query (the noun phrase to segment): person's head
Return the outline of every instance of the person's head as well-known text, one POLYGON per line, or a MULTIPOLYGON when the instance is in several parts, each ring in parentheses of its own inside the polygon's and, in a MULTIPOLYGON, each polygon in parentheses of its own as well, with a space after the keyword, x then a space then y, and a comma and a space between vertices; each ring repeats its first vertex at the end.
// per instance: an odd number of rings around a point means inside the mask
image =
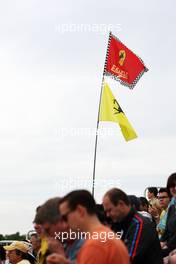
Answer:
POLYGON ((111 218, 113 222, 119 222, 127 215, 130 210, 131 207, 129 199, 125 192, 117 188, 112 188, 114 189, 110 189, 104 196, 103 199, 103 203, 104 209, 106 213, 107 217, 109 217, 111 218))
POLYGON ((31 241, 33 251, 37 253, 39 251, 41 244, 41 240, 38 234, 37 233, 33 233, 32 235, 31 233, 30 239, 30 243, 31 241))
POLYGON ((56 232, 57 233, 60 232, 65 231, 65 227, 62 222, 61 219, 60 213, 58 210, 60 199, 59 197, 55 197, 48 200, 41 206, 40 207, 37 212, 33 223, 41 225, 45 235, 49 236, 54 237, 56 232))
POLYGON ((158 193, 158 189, 155 187, 150 187, 146 190, 148 190, 147 195, 147 196, 149 200, 153 198, 156 198, 158 193))
POLYGON ((167 189, 170 194, 172 197, 176 197, 176 173, 171 174, 168 178, 167 183, 167 189))
MULTIPOLYGON (((37 234, 41 237, 43 236, 43 232, 42 227, 41 225, 34 222, 33 221, 33 225, 35 230, 37 234)), ((37 205, 36 211, 36 215, 39 210, 41 206, 40 204, 38 207, 37 205)))
POLYGON ((37 234, 41 237, 43 236, 43 232, 42 225, 38 224, 34 222, 33 221, 33 225, 35 230, 37 234))
POLYGON ((93 217, 97 217, 96 214, 96 204, 94 199, 90 192, 86 190, 76 190, 69 193, 64 197, 61 199, 59 208, 62 218, 63 221, 67 222, 70 228, 75 231, 80 230, 78 229, 83 230, 85 225, 90 218, 93 217))
POLYGON ((139 211, 140 209, 140 202, 139 198, 134 195, 128 195, 129 200, 131 205, 135 210, 139 211))
POLYGON ((108 225, 108 219, 107 218, 102 204, 96 204, 96 213, 99 220, 102 224, 107 225, 108 225))
POLYGON ((162 209, 166 209, 167 208, 170 201, 170 194, 168 192, 167 188, 160 188, 158 193, 158 197, 159 203, 162 209))
POLYGON ((140 211, 144 211, 148 212, 149 204, 148 200, 144 197, 139 197, 140 203, 140 211))
POLYGON ((8 246, 4 246, 4 248, 8 253, 7 255, 10 263, 13 264, 15 264, 19 262, 24 259, 28 259, 28 253, 30 250, 29 246, 25 243, 20 241, 16 241, 14 242, 8 246))

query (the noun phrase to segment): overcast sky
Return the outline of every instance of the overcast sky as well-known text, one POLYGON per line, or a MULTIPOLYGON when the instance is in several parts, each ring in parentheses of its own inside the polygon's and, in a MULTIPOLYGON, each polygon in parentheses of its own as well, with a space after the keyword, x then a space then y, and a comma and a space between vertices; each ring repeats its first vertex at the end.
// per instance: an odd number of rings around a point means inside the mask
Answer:
POLYGON ((102 75, 108 39, 109 29, 127 46, 142 58, 149 70, 141 79, 133 91, 122 85, 116 81, 108 79, 109 84, 117 100, 138 134, 138 139, 126 143, 117 124, 104 122, 100 124, 100 131, 112 131, 111 135, 101 134, 98 141, 96 175, 95 197, 99 203, 102 196, 110 187, 115 186, 122 188, 129 194, 143 195, 144 189, 148 186, 164 186, 169 175, 175 171, 176 126, 175 119, 176 114, 175 99, 176 95, 175 82, 175 60, 176 56, 175 13, 176 4, 174 0, 150 0, 146 1, 136 0, 85 1, 29 0, 8 0, 0 2, 0 175, 1 179, 0 204, 1 220, 0 233, 7 234, 18 231, 25 234, 31 229, 36 207, 50 197, 63 195, 74 188, 92 188, 92 177, 95 139, 94 130, 96 126, 102 75))

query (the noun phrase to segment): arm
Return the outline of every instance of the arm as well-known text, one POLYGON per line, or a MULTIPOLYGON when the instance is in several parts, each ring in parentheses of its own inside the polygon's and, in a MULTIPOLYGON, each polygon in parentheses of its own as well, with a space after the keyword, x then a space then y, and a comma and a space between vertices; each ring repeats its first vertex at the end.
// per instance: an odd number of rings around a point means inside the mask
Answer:
POLYGON ((69 260, 62 255, 57 253, 54 253, 50 255, 46 258, 46 264, 71 264, 70 260, 69 260))
MULTIPOLYGON (((149 221, 146 219, 141 218, 137 215, 135 215, 126 236, 124 241, 128 249, 130 257, 133 263, 142 263, 143 258, 145 258, 145 255, 148 250, 155 241, 156 238, 157 240, 157 234, 153 224, 149 221)), ((158 242, 158 247, 159 245, 159 240, 158 242)))
POLYGON ((65 256, 63 245, 60 243, 61 242, 53 238, 49 237, 48 239, 47 237, 48 247, 49 251, 52 253, 57 253, 62 255, 65 256))

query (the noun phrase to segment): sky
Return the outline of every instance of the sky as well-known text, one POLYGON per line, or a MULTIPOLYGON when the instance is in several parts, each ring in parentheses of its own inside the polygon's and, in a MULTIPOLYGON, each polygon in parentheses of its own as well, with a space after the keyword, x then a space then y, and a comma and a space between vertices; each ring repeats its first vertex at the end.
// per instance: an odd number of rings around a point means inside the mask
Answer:
POLYGON ((71 190, 81 188, 92 189, 92 181, 96 125, 103 70, 108 39, 110 29, 125 45, 142 58, 149 70, 139 81, 133 91, 110 78, 106 79, 123 110, 138 134, 138 138, 126 143, 116 123, 100 122, 97 151, 95 190, 95 197, 97 202, 101 202, 102 196, 109 188, 114 187, 122 188, 126 193, 142 196, 147 186, 165 186, 168 176, 175 171, 176 124, 175 119, 176 114, 175 101, 176 94, 175 85, 175 72, 176 44, 175 25, 176 21, 175 12, 176 4, 174 0, 150 0, 146 1, 136 0, 85 1, 29 0, 7 0, 0 3, 0 184, 0 212, 1 217, 0 234, 10 234, 18 231, 24 234, 34 228, 32 224, 35 214, 35 208, 50 198, 56 196, 62 196, 71 190))

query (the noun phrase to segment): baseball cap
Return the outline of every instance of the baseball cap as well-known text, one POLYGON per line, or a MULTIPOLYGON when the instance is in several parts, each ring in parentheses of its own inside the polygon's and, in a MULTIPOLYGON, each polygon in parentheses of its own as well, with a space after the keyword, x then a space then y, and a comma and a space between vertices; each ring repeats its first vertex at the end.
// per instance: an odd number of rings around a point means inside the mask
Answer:
POLYGON ((29 246, 25 243, 21 241, 16 241, 11 244, 7 246, 4 246, 4 249, 8 251, 14 250, 16 249, 22 252, 27 253, 28 253, 29 249, 30 250, 29 246))

